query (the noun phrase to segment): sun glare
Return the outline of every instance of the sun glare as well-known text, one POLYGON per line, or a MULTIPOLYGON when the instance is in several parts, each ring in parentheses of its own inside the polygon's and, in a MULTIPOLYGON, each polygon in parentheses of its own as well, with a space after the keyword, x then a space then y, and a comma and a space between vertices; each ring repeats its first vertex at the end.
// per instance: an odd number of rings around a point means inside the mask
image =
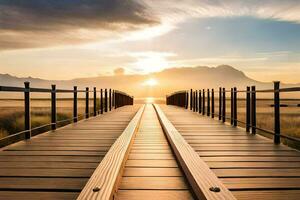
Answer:
POLYGON ((152 97, 147 97, 146 99, 146 103, 149 104, 154 103, 154 98, 152 97))
POLYGON ((152 87, 157 85, 158 83, 159 82, 155 79, 151 78, 147 80, 142 84, 145 86, 147 86, 152 87))

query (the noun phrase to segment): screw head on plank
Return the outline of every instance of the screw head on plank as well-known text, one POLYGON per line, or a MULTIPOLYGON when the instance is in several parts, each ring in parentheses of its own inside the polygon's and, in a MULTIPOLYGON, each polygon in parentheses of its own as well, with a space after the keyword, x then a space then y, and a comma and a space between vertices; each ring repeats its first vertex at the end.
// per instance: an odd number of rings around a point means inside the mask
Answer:
POLYGON ((221 191, 219 187, 210 187, 209 190, 213 192, 220 192, 221 191))
POLYGON ((100 191, 101 188, 99 187, 94 187, 93 190, 93 192, 97 192, 100 191))

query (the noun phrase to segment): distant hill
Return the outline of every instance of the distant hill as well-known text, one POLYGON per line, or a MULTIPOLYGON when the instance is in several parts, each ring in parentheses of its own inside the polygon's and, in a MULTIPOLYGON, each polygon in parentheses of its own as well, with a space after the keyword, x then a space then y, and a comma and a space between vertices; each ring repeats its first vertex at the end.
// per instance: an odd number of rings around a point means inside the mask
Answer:
MULTIPOLYGON (((241 71, 227 65, 222 65, 217 67, 205 67, 201 66, 197 67, 187 67, 166 69, 160 72, 153 73, 146 75, 141 75, 137 74, 133 75, 120 74, 109 76, 103 76, 75 79, 62 81, 56 80, 47 80, 29 77, 25 78, 21 78, 5 74, 0 74, 0 85, 17 86, 23 86, 23 81, 30 81, 32 87, 43 87, 50 88, 50 84, 56 84, 58 88, 67 88, 71 89, 75 84, 80 88, 97 86, 99 88, 105 88, 109 87, 127 92, 137 97, 145 97, 149 96, 158 97, 163 97, 170 92, 192 88, 196 89, 209 88, 217 88, 221 86, 228 88, 235 86, 241 89, 245 89, 246 86, 255 85, 261 89, 272 88, 273 84, 269 82, 259 82, 248 77, 241 71), (143 84, 146 80, 153 78, 157 80, 159 84, 151 87, 143 84)), ((282 87, 300 86, 299 84, 291 85, 282 84, 282 87)))

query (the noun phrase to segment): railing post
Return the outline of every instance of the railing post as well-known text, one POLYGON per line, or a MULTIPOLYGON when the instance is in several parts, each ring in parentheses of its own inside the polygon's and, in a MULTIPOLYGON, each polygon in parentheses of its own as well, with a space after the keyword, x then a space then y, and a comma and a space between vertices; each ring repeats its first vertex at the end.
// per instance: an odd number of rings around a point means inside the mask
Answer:
POLYGON ((252 134, 256 134, 256 91, 255 86, 252 86, 251 89, 251 129, 252 134))
POLYGON ((56 85, 52 85, 51 96, 51 129, 54 130, 56 129, 57 122, 56 109, 56 85))
POLYGON ((75 124, 78 120, 78 116, 77 105, 77 86, 74 86, 73 95, 73 121, 75 124))
POLYGON ((214 118, 215 110, 214 96, 214 89, 212 89, 211 96, 212 100, 211 105, 211 117, 214 118))
POLYGON ((223 88, 219 87, 219 117, 218 117, 220 121, 222 118, 222 89, 223 88))
POLYGON ((119 106, 119 94, 117 91, 115 94, 115 108, 116 110, 119 106))
POLYGON ((169 98, 167 94, 166 97, 166 105, 169 105, 169 98))
POLYGON ((90 88, 86 87, 86 97, 85 102, 86 100, 85 114, 85 118, 89 118, 89 89, 90 88))
POLYGON ((109 111, 113 110, 112 109, 112 96, 111 89, 109 89, 109 111))
POLYGON ((115 102, 115 90, 113 90, 112 93, 112 108, 114 108, 115 102))
POLYGON ((247 86, 246 91, 246 132, 250 132, 250 128, 251 124, 250 126, 251 118, 251 114, 250 110, 251 104, 251 95, 250 88, 251 87, 247 86))
POLYGON ((199 90, 199 113, 203 112, 202 111, 202 97, 201 90, 199 90))
POLYGON ((207 116, 210 116, 210 91, 211 90, 207 89, 207 116))
POLYGON ((193 112, 195 112, 196 108, 196 93, 194 90, 193 95, 193 112))
POLYGON ((103 89, 100 89, 100 114, 103 114, 103 89))
POLYGON ((231 112, 230 113, 231 115, 230 119, 231 125, 233 125, 234 117, 234 113, 233 98, 233 88, 231 88, 230 93, 231 91, 230 96, 230 108, 231 112))
POLYGON ((104 102, 104 112, 108 112, 108 96, 107 89, 105 89, 104 99, 105 97, 104 102))
POLYGON ((274 84, 274 143, 276 144, 280 144, 280 125, 280 90, 279 92, 280 87, 280 83, 279 81, 275 81, 274 84))
POLYGON ((186 91, 185 96, 185 109, 188 109, 188 101, 189 103, 188 99, 189 95, 188 97, 188 91, 186 91))
POLYGON ((25 139, 30 139, 31 137, 31 128, 30 109, 30 83, 28 82, 24 82, 25 87, 24 94, 24 123, 24 127, 26 131, 25 135, 25 139))
POLYGON ((198 90, 195 90, 196 95, 195 99, 195 103, 196 107, 195 111, 198 112, 198 90))
POLYGON ((225 123, 226 119, 226 92, 225 88, 223 88, 222 95, 222 103, 223 101, 222 110, 222 122, 225 123))
POLYGON ((93 104, 94 108, 94 116, 98 115, 97 114, 97 98, 96 94, 97 96, 96 87, 92 88, 95 90, 93 91, 94 97, 93 96, 94 103, 93 101, 94 105, 93 104))
POLYGON ((237 89, 238 88, 234 87, 233 92, 233 99, 234 113, 233 126, 237 126, 237 89))
POLYGON ((193 107, 192 103, 193 99, 193 91, 194 90, 190 89, 190 109, 191 111, 193 107))
POLYGON ((202 92, 203 97, 202 100, 202 115, 205 115, 205 89, 203 89, 202 92))

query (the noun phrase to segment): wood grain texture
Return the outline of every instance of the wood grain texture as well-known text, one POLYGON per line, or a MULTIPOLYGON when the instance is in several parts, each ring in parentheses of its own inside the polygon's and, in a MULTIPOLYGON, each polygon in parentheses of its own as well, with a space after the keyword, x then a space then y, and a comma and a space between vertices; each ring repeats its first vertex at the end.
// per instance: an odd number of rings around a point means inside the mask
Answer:
POLYGON ((173 190, 169 191, 146 190, 119 190, 119 191, 116 197, 119 200, 151 200, 155 199, 170 200, 192 200, 193 198, 190 192, 188 191, 173 190))
POLYGON ((194 192, 198 199, 218 200, 221 199, 236 199, 231 193, 209 168, 206 163, 202 160, 200 158, 193 148, 186 142, 180 134, 166 117, 158 105, 154 105, 158 115, 160 121, 165 133, 166 134, 174 152, 194 192), (211 187, 220 187, 220 192, 214 192, 210 191, 211 187))
POLYGON ((224 184, 234 195, 238 199, 246 200, 259 199, 267 200, 280 199, 299 199, 300 187, 299 188, 300 168, 300 152, 283 145, 274 145, 273 141, 258 134, 254 135, 247 133, 244 129, 237 127, 233 127, 226 123, 223 123, 215 119, 172 106, 167 106, 161 105, 161 108, 170 121, 187 142, 195 149, 200 157, 205 162, 224 184))
POLYGON ((142 106, 128 125, 121 135, 116 141, 110 149, 99 165, 96 169, 77 199, 101 199, 103 200, 108 199, 112 199, 120 177, 121 172, 126 161, 130 146, 132 144, 133 138, 137 130, 144 110, 144 106, 142 106), (97 187, 101 190, 95 192, 92 190, 97 187))
POLYGON ((111 112, 84 120, 58 129, 54 131, 47 132, 31 138, 30 140, 21 141, 1 149, 0 154, 0 199, 76 199, 88 180, 111 146, 126 127, 137 111, 140 106, 125 106, 111 112), (87 127, 91 127, 90 131, 87 127))
POLYGON ((118 190, 115 195, 115 199, 160 199, 179 199, 183 200, 190 199, 194 199, 192 195, 190 186, 187 182, 185 177, 178 165, 177 162, 161 126, 156 113, 152 105, 146 105, 142 119, 128 158, 126 162, 124 171, 118 190), (168 149, 168 154, 161 153, 168 149), (144 150, 156 150, 154 151, 150 151, 144 152, 144 150), (139 143, 143 141, 143 145, 139 143), (152 195, 150 196, 142 196, 144 195, 152 195))

